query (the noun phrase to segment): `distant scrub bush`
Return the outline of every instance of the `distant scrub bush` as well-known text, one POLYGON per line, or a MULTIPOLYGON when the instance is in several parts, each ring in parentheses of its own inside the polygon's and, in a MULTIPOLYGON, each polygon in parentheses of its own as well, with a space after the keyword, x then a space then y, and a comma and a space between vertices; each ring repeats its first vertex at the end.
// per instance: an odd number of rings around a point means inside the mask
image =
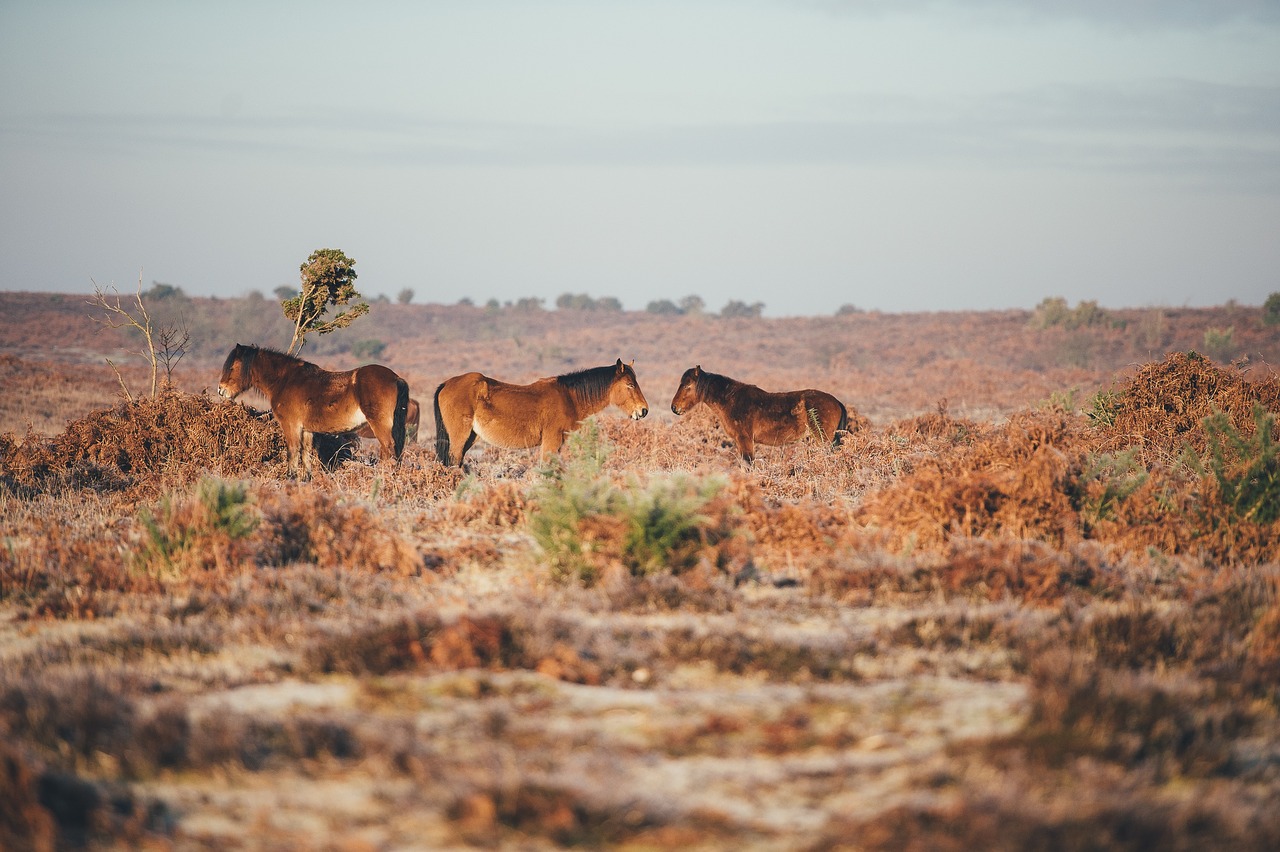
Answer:
POLYGON ((1230 357, 1234 349, 1234 327, 1222 328, 1209 328, 1205 330, 1203 338, 1205 350, 1209 356, 1217 360, 1225 360, 1230 357))
POLYGON ((602 297, 598 299, 593 298, 587 294, 577 294, 565 293, 558 296, 555 302, 557 308, 563 310, 576 310, 618 312, 622 311, 623 307, 621 301, 615 297, 602 297))
POLYGON ((535 491, 536 508, 529 517, 529 530, 547 557, 553 574, 560 579, 578 579, 592 583, 606 564, 617 560, 635 577, 666 571, 677 573, 695 565, 713 521, 703 511, 724 485, 716 479, 698 481, 687 477, 658 478, 643 486, 633 483, 624 489, 614 485, 602 470, 610 451, 593 420, 588 421, 565 443, 569 462, 554 461, 543 472, 543 480, 535 491))
POLYGON ((1265 301, 1263 307, 1263 320, 1264 324, 1269 326, 1280 325, 1280 292, 1276 292, 1269 295, 1265 301))
POLYGON ((385 341, 368 339, 356 341, 351 344, 351 352, 354 357, 361 359, 371 359, 381 357, 386 347, 385 341))
POLYGON ((1035 309, 1031 322, 1034 327, 1042 329, 1059 326, 1069 330, 1115 323, 1105 311, 1099 307, 1096 301, 1080 301, 1074 309, 1068 307, 1067 301, 1060 297, 1050 297, 1041 301, 1035 309))

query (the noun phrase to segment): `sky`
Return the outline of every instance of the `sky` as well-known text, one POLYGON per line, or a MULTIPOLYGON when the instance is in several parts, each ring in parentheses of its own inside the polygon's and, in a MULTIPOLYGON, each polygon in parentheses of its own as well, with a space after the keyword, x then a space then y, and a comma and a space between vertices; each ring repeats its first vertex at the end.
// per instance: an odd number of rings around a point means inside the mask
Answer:
POLYGON ((1032 308, 1047 296, 1111 307, 1258 305, 1280 288, 1280 0, 890 0, 574 2, 132 2, 0 1, 0 289, 84 293, 165 283, 198 296, 236 296, 298 284, 300 265, 315 248, 339 248, 356 260, 357 286, 367 299, 413 291, 414 303, 501 302, 575 294, 618 298, 628 310, 696 294, 714 312, 731 300, 763 304, 765 316, 823 315, 846 306, 888 312, 1032 308))

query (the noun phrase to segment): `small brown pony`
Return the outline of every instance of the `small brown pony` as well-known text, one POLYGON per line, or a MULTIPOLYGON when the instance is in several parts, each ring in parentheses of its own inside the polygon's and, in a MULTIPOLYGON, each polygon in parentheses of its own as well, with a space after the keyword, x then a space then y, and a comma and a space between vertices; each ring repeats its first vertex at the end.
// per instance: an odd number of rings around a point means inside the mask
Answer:
POLYGON ((303 469, 310 479, 313 433, 339 433, 353 431, 368 422, 380 444, 382 457, 399 460, 404 447, 409 391, 407 382, 387 367, 375 364, 340 372, 329 371, 307 361, 274 350, 238 343, 230 352, 223 366, 218 393, 232 400, 252 387, 265 395, 275 418, 280 424, 287 448, 289 474, 298 477, 303 469))
POLYGON ((435 392, 436 442, 437 455, 443 464, 461 466, 464 457, 478 436, 493 445, 506 448, 524 448, 540 446, 542 458, 559 451, 568 433, 576 429, 584 419, 612 405, 619 407, 635 421, 648 414, 647 402, 640 388, 633 367, 619 360, 615 364, 539 380, 527 385, 509 384, 472 372, 453 377, 442 383, 435 392))
POLYGON ((756 443, 775 446, 798 441, 813 432, 822 440, 837 446, 848 426, 848 414, 845 406, 831 394, 813 389, 773 393, 719 374, 703 371, 699 365, 685 371, 670 407, 674 414, 682 415, 699 403, 706 403, 716 414, 722 426, 734 442, 744 461, 749 464, 753 461, 756 443))

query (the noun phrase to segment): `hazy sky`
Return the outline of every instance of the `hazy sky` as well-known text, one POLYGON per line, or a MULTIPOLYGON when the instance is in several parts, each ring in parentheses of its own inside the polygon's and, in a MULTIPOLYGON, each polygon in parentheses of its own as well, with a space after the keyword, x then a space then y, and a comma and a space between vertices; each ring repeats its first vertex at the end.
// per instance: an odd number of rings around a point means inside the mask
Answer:
POLYGON ((413 289, 416 303, 554 298, 565 292, 618 297, 630 310, 696 293, 715 311, 730 299, 765 303, 765 315, 825 314, 845 304, 887 311, 1030 308, 1049 295, 1122 307, 1260 303, 1280 288, 1280 0, 935 0, 664 2, 22 2, 0 2, 0 289, 90 292, 94 282, 132 292, 140 278, 179 286, 192 295, 239 295, 298 283, 298 267, 314 248, 336 247, 354 257, 365 297, 413 289))

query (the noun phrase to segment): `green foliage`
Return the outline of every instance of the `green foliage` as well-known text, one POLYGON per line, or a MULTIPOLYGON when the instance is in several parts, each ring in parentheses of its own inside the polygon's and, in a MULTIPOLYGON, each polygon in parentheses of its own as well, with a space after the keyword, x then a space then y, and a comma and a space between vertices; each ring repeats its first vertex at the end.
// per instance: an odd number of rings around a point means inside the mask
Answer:
POLYGON ((359 340, 351 344, 351 350, 352 355, 359 359, 366 360, 375 359, 380 357, 386 348, 386 343, 379 340, 359 340))
POLYGON ((175 298, 180 299, 186 298, 186 294, 181 288, 153 280, 153 286, 143 294, 144 297, 155 301, 175 298))
POLYGON ((1096 301, 1080 301, 1074 309, 1069 308, 1066 300, 1060 297, 1049 297, 1042 300, 1035 309, 1031 322, 1034 327, 1042 329, 1058 326, 1071 330, 1099 325, 1110 322, 1108 314, 1098 306, 1096 301))
POLYGON ((568 438, 564 452, 569 461, 554 459, 542 472, 543 478, 535 490, 536 509, 529 516, 529 530, 548 560, 553 576, 560 580, 577 579, 589 583, 595 580, 602 561, 616 559, 637 577, 664 571, 680 572, 695 564, 709 521, 701 511, 724 485, 718 480, 695 481, 688 477, 656 478, 643 487, 633 481, 626 487, 616 487, 602 471, 610 451, 592 418, 568 438))
POLYGON ((1100 390, 1093 396, 1089 409, 1084 412, 1094 426, 1109 427, 1114 425, 1116 417, 1120 410, 1121 394, 1114 391, 1104 391, 1100 390))
POLYGON ((564 293, 557 298, 555 303, 557 308, 563 310, 575 310, 619 312, 623 309, 620 300, 614 297, 602 297, 596 300, 587 294, 578 294, 564 293))
POLYGON ((407 305, 411 303, 415 294, 413 290, 409 288, 406 288, 399 291, 397 295, 398 304, 407 305))
POLYGON ((178 499, 171 495, 162 498, 155 513, 144 507, 139 511, 139 519, 145 532, 141 548, 135 556, 136 566, 160 579, 181 576, 193 565, 203 564, 210 556, 209 550, 219 540, 236 540, 248 536, 257 528, 258 518, 250 506, 250 498, 244 485, 206 477, 199 481, 193 498, 178 499))
POLYGON ((307 335, 313 332, 324 335, 348 326, 369 311, 369 304, 360 301, 326 319, 326 315, 330 307, 341 308, 362 297, 355 288, 355 261, 337 249, 317 249, 300 267, 301 285, 298 295, 281 302, 285 317, 294 323, 294 336, 288 350, 291 355, 301 350, 307 335))
POLYGON ((677 316, 684 315, 695 316, 703 314, 706 306, 704 300, 696 295, 689 295, 681 299, 678 304, 668 299, 655 300, 648 303, 645 310, 650 313, 667 316, 677 316))
POLYGON ((1117 453, 1091 453, 1086 458, 1080 481, 1082 488, 1078 507, 1082 518, 1086 524, 1093 525, 1105 520, 1115 520, 1115 508, 1146 483, 1149 476, 1139 457, 1138 448, 1131 448, 1117 453))
POLYGON ((696 295, 690 295, 681 299, 679 303, 679 309, 682 314, 689 315, 700 315, 705 309, 705 301, 700 297, 696 295))
POLYGON ((1204 333, 1204 347, 1209 356, 1217 360, 1226 360, 1231 356, 1234 350, 1234 326, 1225 329, 1215 328, 1207 328, 1204 333))
POLYGON ((759 318, 762 314, 764 307, 764 302, 756 302, 748 304, 738 300, 730 300, 720 311, 721 317, 728 318, 759 318))
POLYGON ((646 312, 661 315, 673 316, 682 314, 681 309, 673 301, 666 299, 650 301, 646 307, 646 312))
POLYGON ((645 488, 634 488, 620 493, 611 510, 626 521, 626 530, 623 549, 623 561, 635 575, 643 576, 668 570, 677 573, 696 565, 697 553, 704 541, 703 531, 710 521, 702 511, 723 487, 723 483, 715 479, 699 481, 683 476, 653 479, 645 488))
POLYGON ((1263 324, 1270 326, 1280 325, 1280 292, 1276 292, 1270 294, 1263 304, 1263 324))
POLYGON ((1236 519, 1266 525, 1280 518, 1280 455, 1274 441, 1275 417, 1256 402, 1253 407, 1254 431, 1252 435, 1243 435, 1224 412, 1218 412, 1205 419, 1204 424, 1208 437, 1208 447, 1201 461, 1201 470, 1213 477, 1217 484, 1221 498, 1236 519))

